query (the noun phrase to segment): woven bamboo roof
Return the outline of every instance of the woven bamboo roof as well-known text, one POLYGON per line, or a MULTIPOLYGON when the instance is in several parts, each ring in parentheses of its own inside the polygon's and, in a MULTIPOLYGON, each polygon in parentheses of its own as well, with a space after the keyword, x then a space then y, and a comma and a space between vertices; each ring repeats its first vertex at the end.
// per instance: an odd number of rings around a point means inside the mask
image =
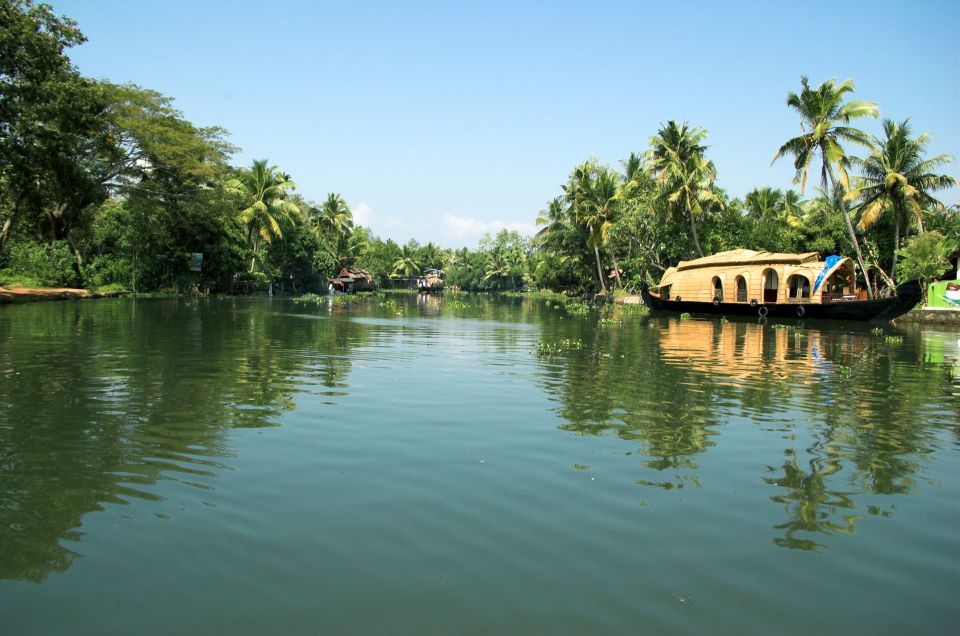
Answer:
POLYGON ((821 259, 818 252, 797 253, 773 253, 763 251, 759 252, 746 249, 737 249, 722 252, 701 258, 688 261, 680 261, 675 270, 680 271, 706 267, 746 265, 781 264, 798 264, 810 262, 816 262, 821 259))

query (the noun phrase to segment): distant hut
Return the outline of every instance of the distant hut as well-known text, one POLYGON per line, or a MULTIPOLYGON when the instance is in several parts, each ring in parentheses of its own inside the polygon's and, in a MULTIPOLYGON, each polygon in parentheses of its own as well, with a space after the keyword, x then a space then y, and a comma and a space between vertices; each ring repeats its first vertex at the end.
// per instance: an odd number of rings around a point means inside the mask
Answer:
POLYGON ((373 276, 365 270, 359 268, 343 267, 336 278, 329 279, 329 292, 352 293, 359 291, 373 291, 376 287, 373 276))
POLYGON ((438 269, 425 269, 423 273, 417 280, 417 287, 418 291, 426 293, 442 293, 445 284, 443 271, 438 269))

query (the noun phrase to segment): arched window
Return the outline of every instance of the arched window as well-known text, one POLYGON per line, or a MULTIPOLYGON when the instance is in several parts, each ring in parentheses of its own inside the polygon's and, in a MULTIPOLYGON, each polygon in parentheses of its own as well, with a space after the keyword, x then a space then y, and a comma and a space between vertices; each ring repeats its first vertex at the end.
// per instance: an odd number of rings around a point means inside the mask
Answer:
POLYGON ((810 281, 804 276, 796 274, 789 277, 788 282, 789 295, 790 299, 810 299, 810 281))
POLYGON ((747 302, 747 286, 745 278, 742 276, 736 276, 736 302, 747 302))
POLYGON ((712 299, 723 303, 723 288, 722 283, 720 278, 715 276, 712 281, 713 293, 712 299))
POLYGON ((764 283, 763 290, 763 303, 777 303, 779 283, 778 276, 775 270, 769 268, 763 271, 763 279, 764 283))

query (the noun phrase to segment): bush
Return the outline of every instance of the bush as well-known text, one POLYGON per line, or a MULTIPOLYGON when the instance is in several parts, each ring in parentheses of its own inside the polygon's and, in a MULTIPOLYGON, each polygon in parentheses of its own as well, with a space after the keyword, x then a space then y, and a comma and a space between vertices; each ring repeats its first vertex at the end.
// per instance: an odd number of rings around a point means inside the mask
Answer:
POLYGON ((82 284, 76 269, 74 258, 68 245, 62 242, 51 245, 24 242, 11 245, 9 249, 8 267, 5 271, 5 277, 35 281, 40 287, 76 287, 82 284))
POLYGON ((930 231, 911 238, 902 249, 896 251, 902 260, 897 269, 897 282, 919 279, 923 288, 924 303, 926 303, 926 285, 933 279, 940 276, 952 266, 948 259, 950 255, 956 248, 956 244, 938 232, 930 231))
POLYGON ((98 255, 89 261, 84 269, 84 279, 86 286, 93 288, 115 287, 125 289, 133 289, 133 270, 131 264, 128 260, 108 255, 98 255))

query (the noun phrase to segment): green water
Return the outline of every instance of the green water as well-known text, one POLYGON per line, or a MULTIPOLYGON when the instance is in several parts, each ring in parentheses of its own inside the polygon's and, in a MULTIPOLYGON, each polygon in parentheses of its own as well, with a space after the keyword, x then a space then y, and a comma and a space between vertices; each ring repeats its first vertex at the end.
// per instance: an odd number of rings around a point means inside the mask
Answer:
POLYGON ((296 305, 284 299, 108 300, 0 307, 0 634, 692 634, 943 634, 960 622, 960 333, 839 323, 775 324, 661 317, 574 315, 542 301, 464 296, 426 300, 394 295, 351 304, 296 305))

